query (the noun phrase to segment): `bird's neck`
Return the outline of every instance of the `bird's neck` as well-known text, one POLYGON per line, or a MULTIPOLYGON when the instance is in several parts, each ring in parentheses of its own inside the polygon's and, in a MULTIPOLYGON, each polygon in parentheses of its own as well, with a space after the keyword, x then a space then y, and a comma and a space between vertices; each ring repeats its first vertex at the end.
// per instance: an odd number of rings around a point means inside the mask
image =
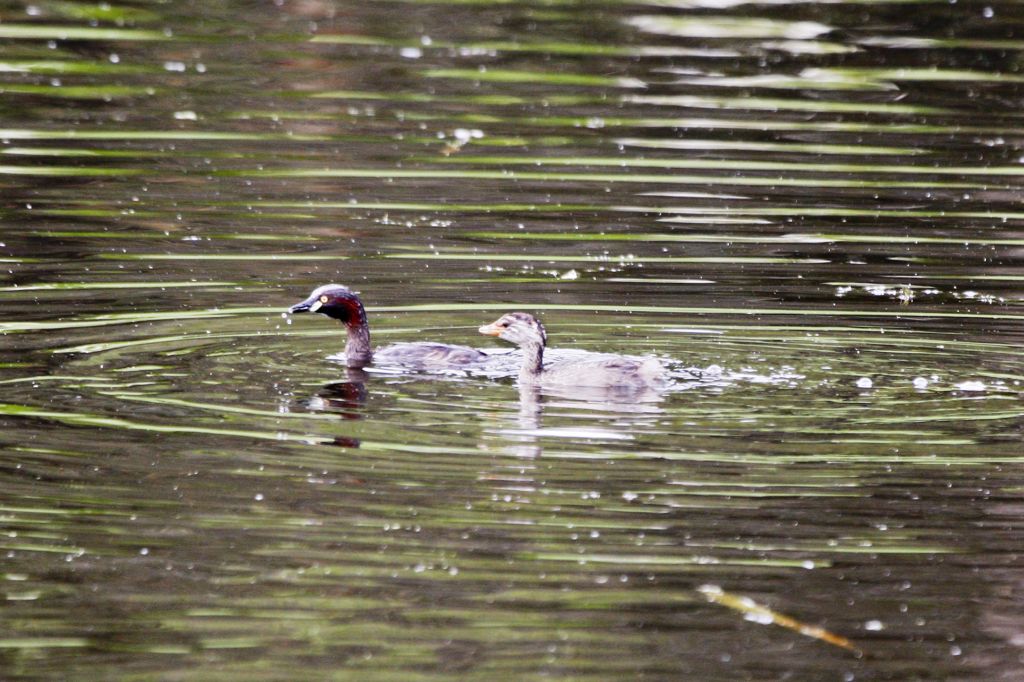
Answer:
POLYGON ((351 323, 347 325, 347 340, 345 351, 347 366, 351 368, 363 368, 372 362, 372 351, 370 343, 370 335, 368 325, 363 321, 362 323, 351 323))
POLYGON ((519 380, 521 384, 526 385, 538 384, 542 375, 544 346, 539 343, 529 343, 521 347, 524 355, 522 364, 519 375, 519 380))

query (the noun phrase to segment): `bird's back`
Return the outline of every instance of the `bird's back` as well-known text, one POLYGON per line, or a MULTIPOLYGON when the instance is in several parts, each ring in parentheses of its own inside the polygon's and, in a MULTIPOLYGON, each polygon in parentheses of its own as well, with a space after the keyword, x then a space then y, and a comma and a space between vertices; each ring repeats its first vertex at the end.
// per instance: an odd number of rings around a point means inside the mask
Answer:
POLYGON ((488 357, 487 353, 470 347, 429 342, 412 342, 395 344, 377 349, 374 353, 374 365, 395 365, 408 368, 429 370, 452 369, 464 369, 485 361, 488 357))
POLYGON ((605 354, 588 354, 584 357, 568 359, 545 366, 541 381, 543 385, 611 386, 641 388, 659 386, 665 382, 665 369, 655 357, 641 357, 605 354))

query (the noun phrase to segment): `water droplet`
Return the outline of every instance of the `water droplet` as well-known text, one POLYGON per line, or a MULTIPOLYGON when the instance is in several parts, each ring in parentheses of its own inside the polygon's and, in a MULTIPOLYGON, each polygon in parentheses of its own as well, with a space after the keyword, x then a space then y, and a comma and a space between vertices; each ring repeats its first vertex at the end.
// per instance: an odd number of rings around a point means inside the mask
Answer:
POLYGON ((962 391, 973 392, 985 391, 987 388, 985 383, 981 381, 974 380, 970 381, 966 381, 955 385, 955 388, 962 391))

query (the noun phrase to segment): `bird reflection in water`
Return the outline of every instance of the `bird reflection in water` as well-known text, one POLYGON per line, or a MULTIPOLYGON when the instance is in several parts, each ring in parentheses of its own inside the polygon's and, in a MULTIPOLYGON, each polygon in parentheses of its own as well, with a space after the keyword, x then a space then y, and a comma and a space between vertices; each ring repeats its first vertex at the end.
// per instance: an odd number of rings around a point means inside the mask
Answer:
POLYGON ((346 372, 346 381, 329 383, 320 388, 315 395, 311 396, 305 404, 310 411, 335 413, 346 419, 356 420, 365 418, 363 411, 368 395, 366 384, 368 377, 367 373, 360 369, 354 369, 348 368, 346 372))
POLYGON ((624 390, 620 387, 584 387, 544 388, 534 385, 519 385, 517 407, 513 426, 507 412, 502 418, 504 424, 490 431, 511 445, 505 451, 516 457, 540 457, 542 450, 538 438, 549 438, 615 441, 633 440, 637 427, 652 426, 664 411, 660 404, 666 399, 665 392, 652 388, 624 390), (544 425, 544 412, 549 411, 550 418, 564 423, 567 419, 576 422, 565 425, 544 425), (601 415, 614 415, 614 420, 602 419, 601 415), (602 426, 589 425, 597 421, 603 422, 602 426))
MULTIPOLYGON (((365 417, 364 410, 368 395, 366 384, 368 376, 363 370, 348 368, 346 372, 346 381, 328 383, 302 403, 308 411, 335 414, 345 420, 360 420, 365 417)), ((340 447, 356 448, 360 446, 360 439, 344 436, 337 436, 330 443, 340 447)))
POLYGON ((485 429, 481 446, 485 451, 498 444, 493 451, 497 456, 488 460, 488 466, 478 474, 477 480, 483 485, 491 486, 494 499, 509 505, 512 510, 530 505, 538 491, 543 488, 540 460, 544 450, 544 441, 553 439, 602 442, 634 440, 639 429, 653 425, 663 412, 660 404, 666 397, 657 389, 621 391, 605 387, 564 387, 560 389, 520 384, 514 408, 490 414, 495 423, 490 429, 485 429))

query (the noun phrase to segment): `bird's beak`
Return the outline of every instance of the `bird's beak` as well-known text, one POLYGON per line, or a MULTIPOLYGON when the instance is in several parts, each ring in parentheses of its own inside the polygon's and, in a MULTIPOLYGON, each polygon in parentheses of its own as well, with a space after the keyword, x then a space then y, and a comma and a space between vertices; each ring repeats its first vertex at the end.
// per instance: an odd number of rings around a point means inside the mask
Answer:
POLYGON ((289 313, 294 314, 308 312, 316 312, 321 306, 319 299, 315 297, 311 297, 304 301, 291 306, 288 310, 289 313))
POLYGON ((497 337, 500 336, 502 330, 494 323, 481 326, 478 330, 480 334, 497 337))

